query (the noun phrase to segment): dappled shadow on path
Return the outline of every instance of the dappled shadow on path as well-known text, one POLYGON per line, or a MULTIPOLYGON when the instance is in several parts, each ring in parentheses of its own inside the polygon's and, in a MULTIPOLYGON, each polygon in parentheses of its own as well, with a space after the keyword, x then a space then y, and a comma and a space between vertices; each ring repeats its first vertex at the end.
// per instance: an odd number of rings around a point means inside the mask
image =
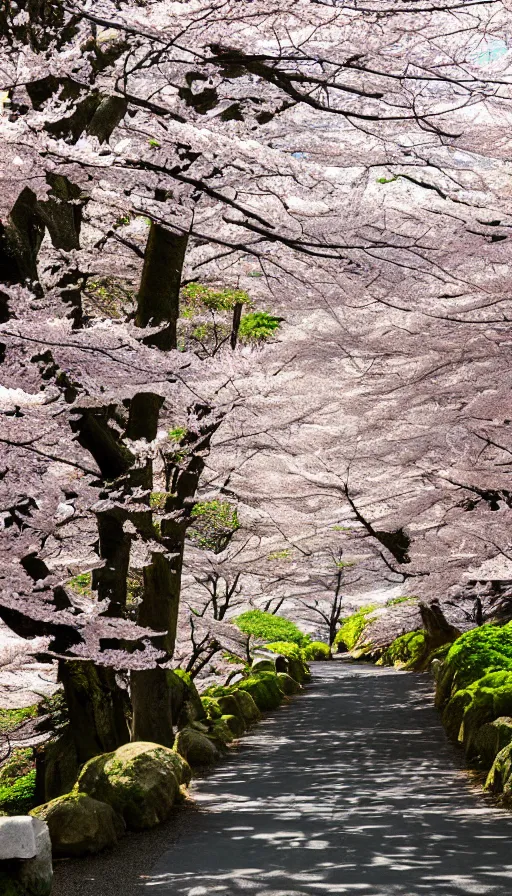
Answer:
POLYGON ((227 761, 194 787, 193 795, 201 808, 175 846, 163 855, 141 888, 161 896, 239 896, 311 896, 326 893, 374 896, 461 896, 465 894, 509 895, 512 890, 512 817, 489 804, 469 783, 431 705, 429 678, 368 666, 336 662, 315 665, 315 682, 304 695, 265 720, 227 761))

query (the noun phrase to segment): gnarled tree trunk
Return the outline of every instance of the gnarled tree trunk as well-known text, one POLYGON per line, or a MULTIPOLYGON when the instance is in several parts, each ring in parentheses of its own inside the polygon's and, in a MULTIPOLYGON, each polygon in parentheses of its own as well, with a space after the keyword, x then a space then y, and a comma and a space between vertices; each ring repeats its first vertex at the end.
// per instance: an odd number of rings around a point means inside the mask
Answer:
POLYGON ((147 344, 166 350, 176 349, 177 345, 176 327, 179 315, 179 298, 182 270, 188 242, 188 235, 176 234, 156 223, 152 222, 145 254, 145 258, 138 298, 135 322, 138 327, 143 327, 165 325, 160 331, 144 340, 147 344))

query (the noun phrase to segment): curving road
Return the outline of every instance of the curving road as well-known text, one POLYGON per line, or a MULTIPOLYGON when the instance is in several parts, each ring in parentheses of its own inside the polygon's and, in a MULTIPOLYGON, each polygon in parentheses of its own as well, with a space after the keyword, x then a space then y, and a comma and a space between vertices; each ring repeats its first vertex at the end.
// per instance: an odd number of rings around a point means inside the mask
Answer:
MULTIPOLYGON (((81 864, 82 872, 63 869, 57 876, 57 896, 146 893, 161 896, 314 896, 325 893, 370 896, 459 896, 473 894, 509 896, 512 891, 512 816, 495 808, 470 784, 458 755, 447 742, 431 703, 431 682, 428 677, 342 662, 314 664, 315 680, 306 693, 272 715, 243 739, 239 748, 209 776, 196 782, 192 791, 201 811, 182 811, 167 836, 175 841, 153 864, 142 874, 130 869, 130 887, 122 885, 124 863, 118 850, 108 859, 81 864), (83 880, 87 868, 90 887, 83 880)), ((125 838, 124 851, 134 853, 134 838, 125 838)), ((143 849, 144 838, 137 838, 138 850, 143 849)))

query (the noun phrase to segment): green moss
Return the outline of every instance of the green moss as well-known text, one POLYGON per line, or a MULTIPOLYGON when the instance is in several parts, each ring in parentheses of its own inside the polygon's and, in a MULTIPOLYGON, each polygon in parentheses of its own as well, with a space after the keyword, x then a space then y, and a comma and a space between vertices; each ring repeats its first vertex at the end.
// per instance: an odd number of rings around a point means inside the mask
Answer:
POLYGON ((379 606, 375 604, 362 607, 342 622, 341 626, 336 635, 334 643, 337 645, 342 644, 350 651, 354 649, 358 643, 366 627, 371 620, 372 615, 379 606))
POLYGON ((418 599, 414 596, 400 596, 400 597, 389 599, 384 606, 389 607, 400 605, 406 603, 416 603, 418 599))
POLYGON ((216 289, 197 282, 193 282, 186 285, 182 290, 182 303, 186 310, 199 311, 204 307, 212 311, 228 311, 233 309, 236 303, 240 303, 244 305, 250 305, 251 301, 248 293, 243 290, 228 287, 216 289))
POLYGON ((34 755, 32 749, 15 749, 9 759, 0 769, 0 809, 10 814, 25 814, 35 806, 35 788, 36 774, 34 764, 34 755))
POLYGON ((323 661, 332 659, 331 650, 328 644, 320 641, 312 641, 303 648, 303 656, 306 662, 315 661, 323 661))
POLYGON ((150 507, 153 509, 164 509, 166 501, 170 494, 166 492, 150 492, 150 507))
POLYGON ((182 441, 187 434, 187 429, 179 426, 172 429, 168 430, 168 436, 171 441, 178 443, 182 441))
POLYGON ((441 676, 438 681, 436 700, 437 706, 443 706, 453 693, 461 689, 467 688, 472 683, 481 679, 487 672, 512 670, 512 623, 502 626, 484 625, 463 634, 452 645, 447 655, 441 676))
POLYGON ((303 643, 305 636, 293 622, 283 617, 255 609, 246 612, 237 617, 233 621, 241 631, 263 641, 270 642, 293 642, 299 645, 303 643))
POLYGON ((281 560, 288 561, 292 559, 292 553, 290 549, 282 549, 284 550, 279 550, 269 553, 267 559, 271 561, 276 561, 281 560))
POLYGON ((37 705, 32 705, 32 706, 15 709, 0 709, 0 733, 5 734, 9 733, 15 730, 23 723, 29 719, 35 717, 38 709, 37 705))
POLYGON ((238 684, 238 689, 246 691, 250 694, 259 710, 263 712, 275 709, 280 705, 283 696, 279 686, 279 681, 276 673, 270 672, 262 672, 251 676, 238 684))
POLYGON ((240 527, 236 506, 229 502, 216 499, 211 501, 198 502, 194 505, 191 515, 193 522, 187 533, 189 538, 200 547, 218 552, 224 548, 231 537, 240 527))
POLYGON ((419 669, 426 657, 427 644, 425 630, 417 630, 402 635, 395 639, 389 647, 384 650, 379 660, 379 664, 408 669, 419 669))

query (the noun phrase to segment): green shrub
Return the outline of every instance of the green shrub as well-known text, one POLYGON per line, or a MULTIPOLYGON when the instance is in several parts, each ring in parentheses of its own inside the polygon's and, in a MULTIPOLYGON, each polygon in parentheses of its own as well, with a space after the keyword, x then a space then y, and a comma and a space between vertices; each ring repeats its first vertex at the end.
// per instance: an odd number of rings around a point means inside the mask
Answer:
POLYGON ((228 311, 233 309, 235 304, 239 303, 246 305, 250 305, 251 301, 248 293, 242 290, 228 287, 219 289, 215 289, 196 282, 193 282, 186 285, 182 290, 182 300, 187 309, 192 309, 199 310, 202 305, 212 311, 228 311))
POLYGON ((241 631, 258 639, 267 642, 292 642, 300 646, 304 641, 305 636, 293 622, 281 616, 271 614, 258 609, 254 609, 246 612, 232 620, 241 631))
POLYGON ((335 645, 344 644, 349 651, 354 649, 360 638, 365 628, 371 620, 371 615, 379 606, 375 604, 362 607, 342 622, 342 624, 335 637, 335 645))
POLYGON ((266 312, 250 312, 242 317, 239 329, 239 337, 242 342, 252 342, 263 341, 272 337, 280 325, 280 319, 266 312))

